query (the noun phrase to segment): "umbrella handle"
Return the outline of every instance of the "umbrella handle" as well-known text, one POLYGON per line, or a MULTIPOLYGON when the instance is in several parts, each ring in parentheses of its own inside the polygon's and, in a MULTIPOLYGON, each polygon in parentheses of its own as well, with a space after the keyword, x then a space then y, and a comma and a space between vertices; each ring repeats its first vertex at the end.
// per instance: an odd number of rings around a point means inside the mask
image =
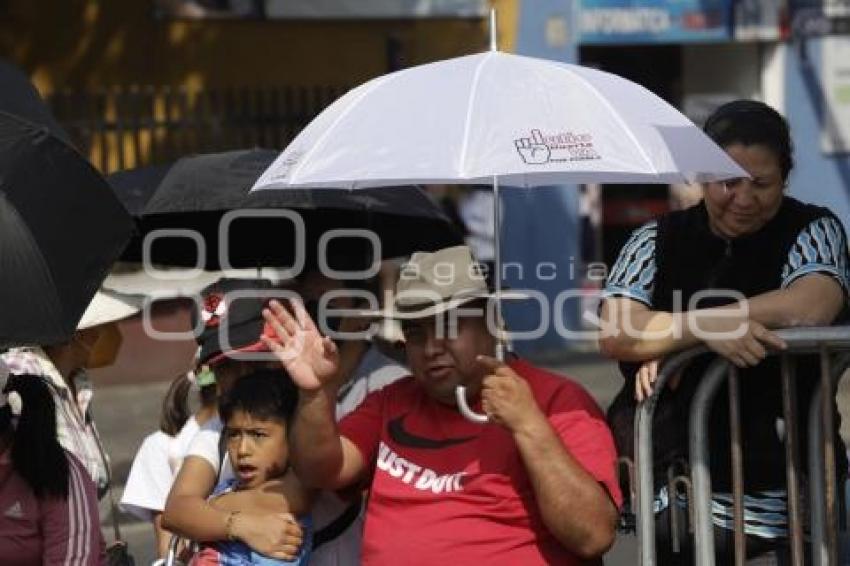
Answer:
POLYGON ((455 389, 457 405, 460 412, 466 419, 472 422, 482 424, 487 423, 489 420, 486 415, 477 413, 471 409, 467 403, 466 396, 466 387, 458 385, 455 389))

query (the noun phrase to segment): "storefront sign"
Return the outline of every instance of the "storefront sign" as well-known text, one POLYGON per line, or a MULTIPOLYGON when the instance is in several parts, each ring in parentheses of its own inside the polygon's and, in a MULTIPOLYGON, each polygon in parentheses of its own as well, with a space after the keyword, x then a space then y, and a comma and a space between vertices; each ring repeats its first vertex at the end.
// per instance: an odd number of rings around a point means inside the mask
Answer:
POLYGON ((582 44, 680 43, 724 40, 729 38, 731 0, 680 0, 672 2, 663 0, 582 0, 579 22, 582 44))
POLYGON ((737 0, 734 5, 734 38, 739 41, 773 41, 787 38, 788 32, 788 0, 737 0))
POLYGON ((843 1, 833 1, 814 6, 803 4, 794 4, 791 27, 794 37, 802 39, 830 35, 847 35, 850 31, 850 3, 843 1))

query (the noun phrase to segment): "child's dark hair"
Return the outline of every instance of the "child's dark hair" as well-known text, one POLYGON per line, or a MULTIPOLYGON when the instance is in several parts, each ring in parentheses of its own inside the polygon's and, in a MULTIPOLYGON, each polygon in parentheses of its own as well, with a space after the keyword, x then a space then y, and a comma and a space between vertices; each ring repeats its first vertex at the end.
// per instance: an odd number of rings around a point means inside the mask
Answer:
MULTIPOLYGON (((192 381, 184 374, 173 380, 163 399, 159 427, 161 431, 170 436, 177 436, 191 415, 188 397, 192 387, 192 381)), ((206 406, 212 405, 216 402, 217 392, 215 384, 200 387, 200 395, 201 405, 206 406)))
POLYGON ((187 421, 191 413, 188 404, 188 395, 192 384, 186 375, 182 375, 173 380, 163 400, 160 418, 160 430, 171 437, 176 436, 187 421))
POLYGON ((281 369, 260 369, 237 379, 230 391, 219 399, 219 412, 222 420, 226 425, 235 411, 243 411, 256 419, 265 420, 278 419, 288 424, 293 416, 298 397, 298 390, 287 373, 281 369))
POLYGON ((760 101, 742 99, 730 102, 718 107, 705 122, 704 131, 715 143, 724 148, 737 143, 745 145, 761 145, 771 150, 779 160, 783 181, 787 180, 789 174, 793 166, 793 148, 788 123, 782 115, 770 106, 760 101))
POLYGON ((21 400, 21 414, 17 418, 17 423, 13 425, 13 417, 9 403, 0 408, 0 430, 3 434, 12 433, 13 439, 11 458, 13 468, 25 481, 38 499, 48 497, 67 498, 69 490, 69 466, 67 457, 57 438, 55 404, 47 383, 40 376, 27 374, 9 375, 4 391, 7 395, 12 392, 17 392, 21 400))

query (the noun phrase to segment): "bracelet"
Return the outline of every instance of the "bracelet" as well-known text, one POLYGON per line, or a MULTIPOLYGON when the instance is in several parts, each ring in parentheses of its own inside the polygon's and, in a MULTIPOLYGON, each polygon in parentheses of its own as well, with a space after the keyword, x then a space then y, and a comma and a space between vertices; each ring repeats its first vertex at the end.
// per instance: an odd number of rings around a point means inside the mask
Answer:
POLYGON ((226 536, 227 540, 232 541, 236 541, 237 539, 233 533, 233 525, 235 521, 236 516, 240 514, 240 511, 233 511, 228 514, 225 522, 225 526, 226 536))

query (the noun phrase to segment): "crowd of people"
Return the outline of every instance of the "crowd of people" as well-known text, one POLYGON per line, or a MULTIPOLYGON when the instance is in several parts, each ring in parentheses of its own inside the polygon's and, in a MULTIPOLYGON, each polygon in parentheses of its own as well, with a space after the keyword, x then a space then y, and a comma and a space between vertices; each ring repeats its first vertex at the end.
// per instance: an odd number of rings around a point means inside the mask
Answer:
MULTIPOLYGON (((348 315, 328 320, 318 305, 348 284, 312 271, 283 286, 260 280, 220 280, 204 290, 193 371, 174 380, 163 402, 159 429, 143 439, 119 502, 123 509, 152 524, 160 560, 174 550, 179 562, 194 564, 433 564, 595 564, 614 543, 624 498, 616 467, 618 455, 633 456, 635 408, 653 393, 660 363, 669 354, 700 344, 742 368, 742 400, 750 409, 744 423, 747 556, 762 563, 786 564, 788 540, 781 394, 777 362, 767 355, 786 346, 773 329, 846 323, 850 293, 850 259, 843 223, 828 210, 790 198, 785 191, 793 164, 791 137, 785 118, 763 103, 744 100, 723 105, 708 120, 704 129, 751 177, 704 184, 700 203, 652 221, 633 232, 610 271, 599 312, 609 331, 600 335, 600 352, 620 362, 625 385, 605 415, 581 385, 512 354, 496 356, 505 333, 486 316, 494 294, 467 245, 413 254, 398 271, 392 301, 376 311, 345 294, 335 294, 329 306, 348 315), (319 328, 354 332, 385 318, 399 322, 403 349, 372 339, 333 339, 319 328), (464 386, 471 409, 487 416, 485 425, 467 420, 457 409, 457 386, 464 386), (738 292, 709 295, 694 307, 691 299, 709 288, 738 292)), ((89 305, 70 342, 11 349, 0 357, 0 552, 5 564, 79 564, 128 563, 126 547, 104 545, 97 500, 113 497, 110 463, 91 415, 91 369, 111 365, 123 340, 116 322, 138 314, 142 303, 101 289, 89 305)), ((659 564, 691 564, 694 554, 686 526, 670 529, 670 507, 688 504, 684 493, 669 493, 663 470, 686 460, 689 404, 711 354, 699 358, 660 393, 654 441, 659 564)), ((729 563, 732 555, 728 404, 721 400, 712 413, 711 464, 717 563, 729 563)), ((800 363, 800 407, 807 407, 814 390, 816 364, 800 363)), ((847 477, 845 450, 837 450, 837 475, 847 477)))

